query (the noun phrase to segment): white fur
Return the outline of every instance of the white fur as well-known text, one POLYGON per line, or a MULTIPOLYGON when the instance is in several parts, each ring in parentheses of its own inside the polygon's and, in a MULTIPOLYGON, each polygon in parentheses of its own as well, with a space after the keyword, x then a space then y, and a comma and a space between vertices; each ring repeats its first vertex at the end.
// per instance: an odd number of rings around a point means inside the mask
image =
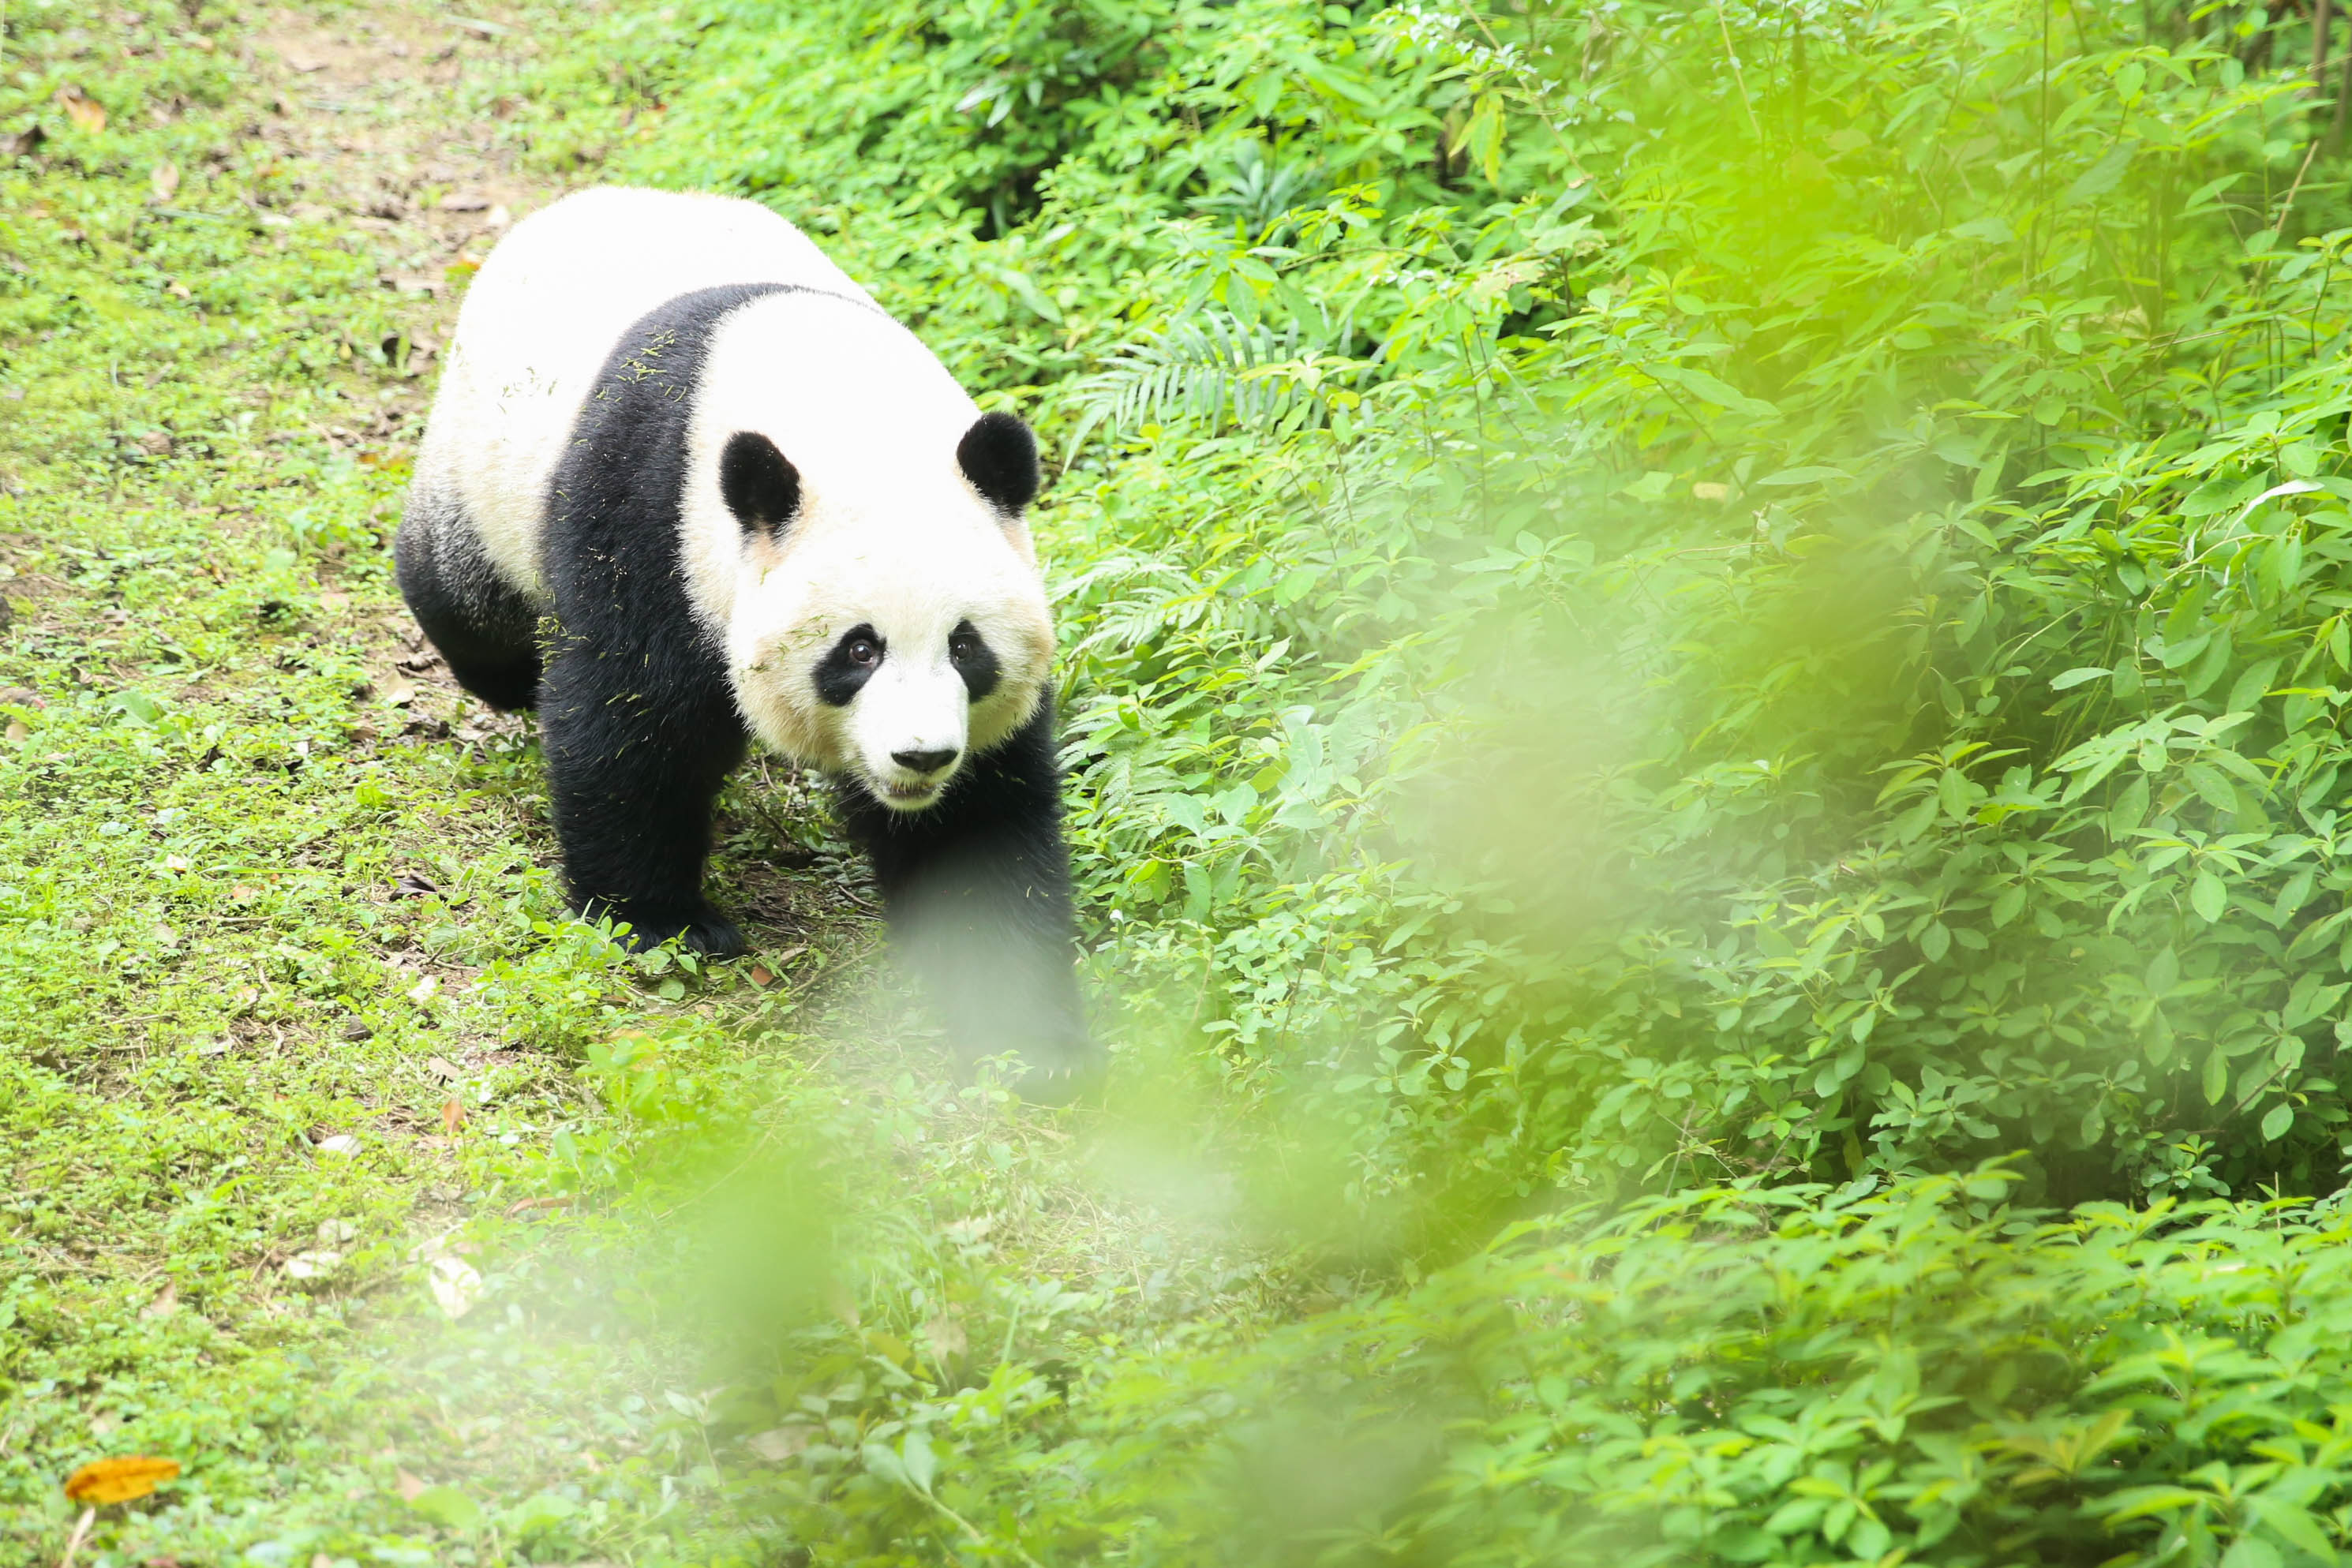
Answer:
POLYGON ((891 761, 893 751, 955 748, 964 759, 1000 742, 1034 713, 1053 648, 1051 622, 1025 523, 999 515, 960 473, 954 449, 980 412, 932 354, 784 220, 751 202, 603 188, 572 195, 526 219, 493 251, 468 292, 417 466, 417 483, 453 487, 502 577, 534 599, 545 599, 538 560, 550 480, 598 370, 626 328, 666 300, 693 290, 738 282, 783 282, 819 291, 768 295, 732 312, 712 342, 694 399, 680 544, 691 604, 727 657, 738 706, 756 736, 799 763, 860 773, 877 798, 907 810, 927 805, 955 769, 926 779, 891 761), (746 537, 719 496, 718 456, 732 434, 765 434, 800 472, 802 505, 780 548, 746 537), (870 623, 887 645, 884 662, 846 708, 818 699, 813 672, 845 632, 870 623), (1001 662, 997 691, 974 705, 947 655, 949 632, 970 620, 1001 662))

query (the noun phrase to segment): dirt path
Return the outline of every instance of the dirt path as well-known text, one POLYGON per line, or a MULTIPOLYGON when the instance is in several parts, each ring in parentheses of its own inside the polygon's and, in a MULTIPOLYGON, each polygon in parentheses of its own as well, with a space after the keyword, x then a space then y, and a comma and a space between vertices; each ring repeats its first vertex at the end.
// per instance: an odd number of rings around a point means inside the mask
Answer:
POLYGON ((386 414, 421 418, 432 356, 452 318, 453 276, 478 264, 512 220, 562 193, 562 185, 522 172, 516 143, 502 136, 495 114, 513 100, 495 98, 490 119, 464 119, 465 107, 537 50, 512 24, 483 18, 460 21, 410 6, 376 3, 323 17, 282 8, 256 37, 252 68, 274 90, 277 113, 259 131, 278 150, 298 198, 292 216, 339 215, 354 227, 383 238, 383 283, 419 300, 422 351, 411 361, 419 397, 386 406, 386 414))

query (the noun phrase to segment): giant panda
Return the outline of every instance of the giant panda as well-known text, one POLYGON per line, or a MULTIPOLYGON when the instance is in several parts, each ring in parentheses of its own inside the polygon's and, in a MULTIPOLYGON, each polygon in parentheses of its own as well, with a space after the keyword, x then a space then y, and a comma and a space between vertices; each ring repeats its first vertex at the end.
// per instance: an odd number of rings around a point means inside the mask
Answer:
POLYGON ((747 944, 701 891, 713 798, 752 739, 833 779, 839 814, 870 857, 890 928, 967 1054, 1018 1050, 1040 1072, 1080 1073, 1091 1061, 1076 991, 1067 854, 1060 824, 1050 670, 1055 633, 1024 514, 1041 482, 1034 439, 1015 416, 982 413, 935 357, 791 224, 753 202, 604 187, 570 195, 518 224, 483 263, 466 297, 420 449, 395 549, 398 583, 419 624, 464 688, 497 709, 536 708, 568 888, 583 915, 626 923, 625 940, 732 956, 747 944))

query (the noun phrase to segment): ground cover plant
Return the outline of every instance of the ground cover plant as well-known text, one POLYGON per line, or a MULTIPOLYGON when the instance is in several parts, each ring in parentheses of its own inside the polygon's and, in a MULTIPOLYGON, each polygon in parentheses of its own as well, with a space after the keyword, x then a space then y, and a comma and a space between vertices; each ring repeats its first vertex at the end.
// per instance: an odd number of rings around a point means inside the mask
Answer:
POLYGON ((0 85, 0 519, 8 549, 0 1086, 11 1204, 0 1288, 0 1517, 19 1556, 54 1561, 76 1521, 58 1482, 100 1456, 169 1455, 183 1477, 93 1521, 84 1562, 428 1563, 2305 1562, 2347 1550, 2341 1026, 2352 977, 2340 719, 2347 681, 2345 19, 2330 5, 1344 6, 619 0, 593 11, 12 7, 0 85), (718 874, 756 917, 754 966, 628 959, 562 915, 527 727, 464 707, 404 639, 383 549, 450 297, 511 212, 587 178, 749 193, 816 234, 984 396, 1038 423, 1056 471, 1039 524, 1063 619, 1070 791, 1096 1008, 1117 1069, 1102 1105, 1049 1113, 948 1079, 893 998, 856 879, 806 780, 754 777, 732 793, 718 874))

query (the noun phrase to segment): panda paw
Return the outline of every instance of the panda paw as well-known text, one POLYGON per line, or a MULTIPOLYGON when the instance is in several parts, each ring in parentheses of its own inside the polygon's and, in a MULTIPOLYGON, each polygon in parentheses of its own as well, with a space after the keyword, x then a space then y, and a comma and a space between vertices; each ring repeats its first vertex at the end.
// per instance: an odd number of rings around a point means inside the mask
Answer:
POLYGON ((1091 1100, 1103 1086, 1108 1062, 1100 1047, 1083 1034, 1055 1038, 1034 1039, 1014 1049, 992 1055, 967 1056, 964 1066, 967 1072, 985 1064, 998 1071, 1001 1082, 1015 1091, 1026 1103, 1055 1108, 1091 1100))
POLYGON ((1059 1107, 1093 1100, 1103 1086, 1108 1063, 1098 1050, 1089 1048, 1028 1063, 1014 1085, 1024 1103, 1045 1107, 1059 1107))
POLYGON ((616 938, 631 952, 641 952, 675 940, 690 951, 718 959, 741 956, 750 947, 739 926, 708 906, 689 913, 651 911, 621 904, 607 904, 593 910, 589 917, 610 915, 616 925, 625 922, 629 928, 616 938))

